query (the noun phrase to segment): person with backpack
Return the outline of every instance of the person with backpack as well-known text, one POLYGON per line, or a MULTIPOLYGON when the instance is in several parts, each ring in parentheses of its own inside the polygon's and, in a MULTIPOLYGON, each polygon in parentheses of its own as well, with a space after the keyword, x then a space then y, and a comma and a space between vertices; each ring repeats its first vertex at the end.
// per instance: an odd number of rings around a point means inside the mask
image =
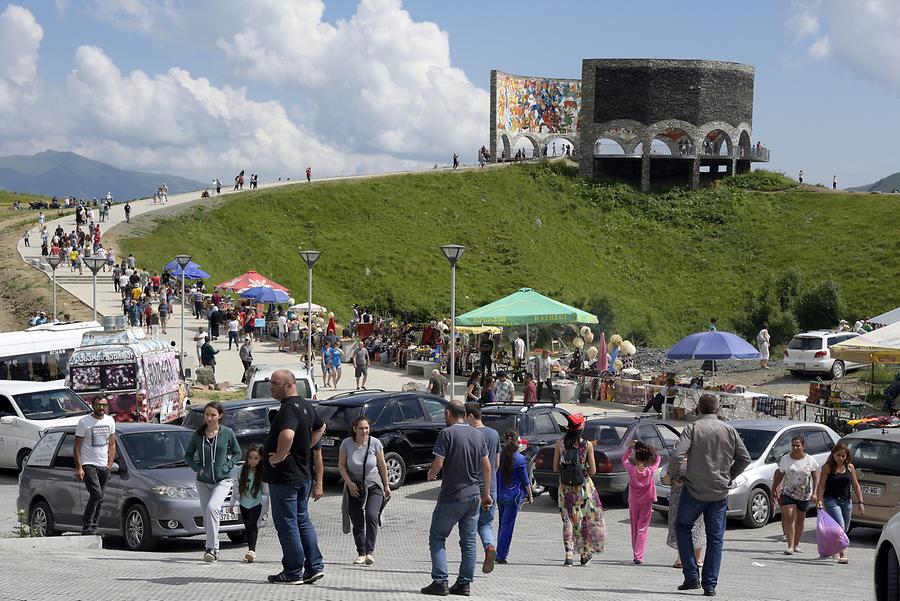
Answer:
POLYGON ((593 558, 593 553, 603 552, 606 531, 603 508, 598 494, 591 478, 596 472, 596 465, 592 443, 582 437, 585 418, 581 413, 568 415, 568 426, 565 434, 555 447, 553 464, 554 472, 559 473, 558 503, 563 525, 563 534, 566 556, 563 566, 572 566, 576 549, 580 555, 580 565, 587 565, 593 558))

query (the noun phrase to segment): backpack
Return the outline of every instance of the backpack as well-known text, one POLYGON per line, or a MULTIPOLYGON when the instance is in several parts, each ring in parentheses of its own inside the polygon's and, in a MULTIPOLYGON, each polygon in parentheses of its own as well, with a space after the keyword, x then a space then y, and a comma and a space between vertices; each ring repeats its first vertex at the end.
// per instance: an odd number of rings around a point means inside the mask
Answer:
POLYGON ((585 480, 584 467, 578 456, 579 447, 567 449, 563 446, 560 458, 560 484, 570 486, 580 486, 584 484, 585 480))

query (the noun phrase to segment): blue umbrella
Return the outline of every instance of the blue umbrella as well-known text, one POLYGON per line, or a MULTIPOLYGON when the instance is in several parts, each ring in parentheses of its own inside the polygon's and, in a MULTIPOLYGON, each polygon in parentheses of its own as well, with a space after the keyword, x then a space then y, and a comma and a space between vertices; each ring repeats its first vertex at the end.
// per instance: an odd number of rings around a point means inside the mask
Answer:
POLYGON ((288 294, 283 291, 267 287, 253 287, 242 292, 240 296, 244 298, 250 298, 262 303, 279 303, 288 302, 289 298, 288 294))
POLYGON ((706 331, 687 336, 674 345, 667 354, 667 358, 674 359, 717 360, 734 359, 759 359, 759 351, 734 333, 714 331, 706 331))
MULTIPOLYGON (((184 273, 185 279, 206 279, 210 277, 209 274, 202 270, 198 264, 192 261, 190 261, 187 265, 184 273)), ((165 270, 167 270, 175 277, 181 279, 181 269, 176 260, 174 260, 165 265, 165 270)))

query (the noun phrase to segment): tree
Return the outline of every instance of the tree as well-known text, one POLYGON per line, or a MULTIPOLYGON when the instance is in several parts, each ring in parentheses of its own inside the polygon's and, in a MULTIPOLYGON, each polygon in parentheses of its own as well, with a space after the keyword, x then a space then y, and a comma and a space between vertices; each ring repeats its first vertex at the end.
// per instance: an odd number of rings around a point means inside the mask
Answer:
POLYGON ((802 293, 797 300, 794 312, 799 328, 804 330, 832 328, 839 322, 843 314, 843 303, 838 285, 830 279, 816 285, 802 293))

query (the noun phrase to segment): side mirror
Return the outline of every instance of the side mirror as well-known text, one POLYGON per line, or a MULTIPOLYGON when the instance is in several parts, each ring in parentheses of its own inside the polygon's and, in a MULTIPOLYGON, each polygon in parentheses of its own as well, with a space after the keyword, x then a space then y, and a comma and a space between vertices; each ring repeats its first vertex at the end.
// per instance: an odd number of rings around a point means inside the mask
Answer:
POLYGON ((110 472, 116 474, 122 474, 127 473, 127 466, 123 463, 113 462, 110 472))
POLYGON ((0 424, 7 425, 12 425, 16 423, 16 417, 14 416, 9 415, 5 415, 1 417, 0 418, 0 424))

